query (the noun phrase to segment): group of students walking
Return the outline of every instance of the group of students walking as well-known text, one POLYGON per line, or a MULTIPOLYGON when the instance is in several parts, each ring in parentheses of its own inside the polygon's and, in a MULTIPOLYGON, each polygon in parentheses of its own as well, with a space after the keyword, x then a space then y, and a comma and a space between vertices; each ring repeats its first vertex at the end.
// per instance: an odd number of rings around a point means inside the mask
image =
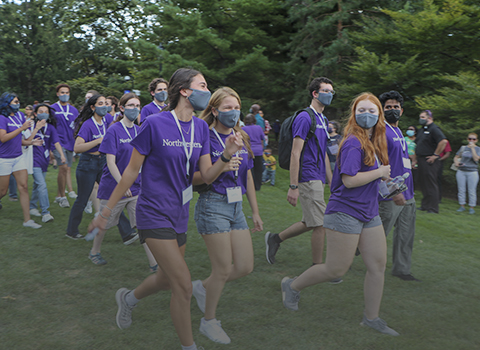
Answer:
MULTIPOLYGON (((170 314, 183 349, 197 349, 192 332, 190 302, 192 294, 204 316, 200 321, 200 332, 215 342, 228 344, 231 340, 216 318, 216 311, 225 283, 245 276, 253 271, 254 260, 251 232, 264 230, 259 212, 253 175, 254 157, 249 136, 239 126, 241 99, 233 89, 224 86, 211 94, 204 76, 195 69, 177 69, 169 81, 158 79, 149 84, 153 102, 142 109, 137 95, 128 92, 117 102, 118 113, 108 125, 105 117, 111 104, 105 96, 94 94, 88 98, 80 113, 67 103, 70 90, 67 84, 56 89, 60 100, 56 108, 43 105, 37 106, 35 121, 24 120, 18 112, 18 97, 2 97, 0 107, 0 197, 5 195, 11 172, 17 178, 24 217, 24 226, 37 226, 29 217, 26 161, 22 154, 22 145, 36 145, 35 153, 43 152, 43 163, 36 163, 41 170, 34 178, 45 177, 48 151, 55 148, 59 155, 59 164, 68 166, 74 153, 81 153, 76 172, 78 193, 70 212, 66 235, 74 239, 83 238, 78 228, 94 186, 98 183, 99 212, 87 229, 94 237, 89 259, 98 266, 107 263, 101 254, 101 244, 106 231, 120 222, 123 210, 127 209, 131 228, 136 227, 153 273, 134 289, 120 288, 116 294, 118 328, 125 329, 132 325, 132 311, 141 299, 160 291, 171 290, 170 314), (185 258, 189 206, 195 187, 200 192, 194 215, 197 228, 205 242, 211 263, 211 274, 193 282, 185 258), (249 229, 242 207, 242 198, 245 193, 250 204, 254 228, 249 229), (203 111, 197 119, 195 111, 203 111), (44 137, 34 138, 39 132, 44 137)), ((300 291, 316 283, 338 280, 348 271, 358 248, 367 268, 364 287, 365 307, 362 324, 386 334, 399 335, 378 317, 383 291, 386 254, 385 220, 379 216, 378 188, 381 181, 397 175, 392 171, 408 171, 408 150, 391 135, 399 133, 397 113, 386 113, 388 102, 398 97, 380 99, 369 93, 363 93, 353 100, 343 139, 339 146, 333 174, 327 153, 328 121, 322 113, 334 96, 333 84, 328 78, 315 78, 309 86, 310 112, 301 112, 292 127, 293 140, 289 189, 287 199, 294 207, 300 199, 304 215, 302 220, 279 234, 266 233, 267 259, 272 265, 281 242, 313 229, 312 240, 313 265, 297 278, 284 278, 281 283, 283 302, 288 309, 297 310, 300 291), (331 191, 330 201, 325 205, 323 188, 328 181, 331 191), (315 119, 315 137, 307 138, 312 122, 311 113, 315 119), (326 260, 322 262, 325 235, 327 239, 326 260)), ((413 201, 402 196, 393 199, 396 205, 402 208, 413 201)), ((64 182, 59 181, 58 203, 65 201, 64 182)), ((400 213, 394 212, 390 227, 399 225, 400 213)), ((409 263, 399 274, 410 275, 409 263)), ((42 189, 37 185, 38 197, 42 189)))

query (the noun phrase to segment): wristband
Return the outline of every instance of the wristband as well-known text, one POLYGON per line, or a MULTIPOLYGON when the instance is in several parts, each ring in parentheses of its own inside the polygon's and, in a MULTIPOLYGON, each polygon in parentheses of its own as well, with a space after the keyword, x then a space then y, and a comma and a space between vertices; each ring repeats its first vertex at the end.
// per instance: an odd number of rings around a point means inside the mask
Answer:
POLYGON ((112 212, 112 208, 111 210, 108 206, 105 205, 106 210, 107 209, 111 211, 109 212, 112 212))
POLYGON ((440 155, 434 153, 433 155, 438 157, 439 159, 440 157, 440 155))
POLYGON ((107 220, 110 218, 108 217, 106 217, 102 215, 101 211, 99 211, 99 215, 103 218, 107 220))
POLYGON ((289 184, 289 188, 293 190, 298 189, 298 186, 296 185, 291 184, 290 186, 289 184))
POLYGON ((222 162, 226 163, 230 162, 231 159, 226 158, 222 152, 221 157, 222 162))

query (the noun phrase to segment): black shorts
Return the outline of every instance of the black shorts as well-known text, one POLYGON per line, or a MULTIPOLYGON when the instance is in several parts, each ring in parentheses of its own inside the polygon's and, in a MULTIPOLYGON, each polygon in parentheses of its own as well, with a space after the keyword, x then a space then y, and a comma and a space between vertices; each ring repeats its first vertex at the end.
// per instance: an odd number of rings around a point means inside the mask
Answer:
POLYGON ((173 228, 160 228, 156 229, 147 229, 143 230, 139 229, 138 232, 140 239, 141 244, 145 243, 145 239, 149 238, 167 240, 177 240, 178 246, 180 247, 186 244, 187 237, 185 233, 178 234, 173 228))

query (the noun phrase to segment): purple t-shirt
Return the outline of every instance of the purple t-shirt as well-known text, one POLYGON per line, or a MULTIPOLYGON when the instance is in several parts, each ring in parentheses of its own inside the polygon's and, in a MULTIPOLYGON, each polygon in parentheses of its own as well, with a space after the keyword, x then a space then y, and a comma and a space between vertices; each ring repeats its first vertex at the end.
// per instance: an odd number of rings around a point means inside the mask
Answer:
POLYGON ((75 107, 69 104, 63 106, 58 102, 50 106, 54 111, 57 123, 56 130, 58 134, 61 146, 65 148, 66 150, 73 151, 75 141, 74 140, 74 124, 75 120, 78 116, 79 112, 75 107))
MULTIPOLYGON (((85 143, 92 141, 105 136, 107 128, 104 122, 98 126, 92 117, 84 122, 79 131, 77 137, 82 137, 85 141, 85 143)), ((99 151, 100 145, 97 145, 84 153, 93 153, 99 151)))
MULTIPOLYGON (((130 161, 133 147, 130 143, 136 136, 139 130, 139 126, 135 125, 131 128, 124 127, 123 123, 117 122, 112 125, 108 130, 100 146, 99 151, 105 154, 112 154, 116 156, 115 162, 120 173, 122 175, 130 161)), ((97 197, 101 199, 109 199, 113 191, 117 184, 117 182, 109 171, 107 164, 105 164, 99 188, 97 197)), ((138 195, 140 191, 140 174, 131 187, 132 196, 138 195)))
MULTIPOLYGON (((187 157, 184 150, 182 137, 173 116, 170 111, 160 113, 156 118, 148 118, 143 122, 137 137, 130 143, 140 154, 145 155, 141 175, 141 190, 137 204, 136 212, 137 218, 137 228, 142 229, 173 228, 177 233, 186 233, 189 215, 189 203, 182 205, 182 192, 191 185, 194 171, 200 156, 210 153, 209 140, 209 130, 206 122, 193 116, 194 130, 193 151, 189 162, 190 166, 188 180, 186 174, 186 167, 187 157)), ((179 121, 187 146, 188 153, 190 151, 190 143, 192 130, 190 122, 179 121)))
MULTIPOLYGON (((307 142, 304 148, 302 175, 298 182, 305 182, 315 180, 320 180, 325 183, 326 174, 325 165, 325 155, 327 148, 327 144, 328 138, 327 134, 328 124, 328 120, 321 114, 315 113, 317 122, 315 134, 318 140, 320 148, 320 155, 318 149, 316 137, 311 137, 307 142), (320 118, 320 115, 323 119, 323 124, 320 118)), ((301 112, 296 118, 292 126, 292 134, 293 138, 298 137, 305 140, 311 127, 312 121, 308 112, 301 112)))
MULTIPOLYGON (((226 188, 240 186, 243 194, 246 193, 248 173, 249 169, 253 168, 253 158, 249 157, 247 149, 245 147, 239 152, 239 156, 243 159, 239 168, 237 182, 235 182, 235 172, 232 171, 221 173, 218 177, 212 184, 212 191, 226 196, 226 188)), ((210 153, 212 161, 212 164, 216 162, 223 152, 224 147, 218 139, 214 131, 210 129, 210 153)), ((229 135, 218 134, 224 144, 229 135)))
POLYGON ((42 170, 42 172, 47 172, 48 167, 50 158, 50 150, 55 150, 55 145, 59 140, 57 132, 54 126, 47 123, 44 127, 39 130, 34 138, 37 139, 39 138, 43 140, 43 144, 40 146, 33 146, 33 167, 40 167, 42 170))
POLYGON ((103 118, 103 123, 107 126, 107 130, 110 127, 114 119, 114 115, 113 117, 110 113, 107 113, 103 118))
MULTIPOLYGON (((14 158, 18 157, 22 155, 22 132, 14 138, 4 143, 0 142, 0 158, 14 158)), ((7 117, 3 115, 0 115, 0 129, 6 130, 6 133, 9 133, 18 129, 22 127, 26 120, 24 114, 21 112, 16 112, 14 116, 7 117)))
MULTIPOLYGON (((404 167, 402 158, 406 159, 411 165, 408 154, 408 147, 401 131, 398 127, 390 127, 387 123, 386 128, 386 136, 388 147, 388 151, 389 163, 391 167, 391 172, 390 177, 394 178, 407 172, 411 175, 404 181, 408 188, 407 190, 403 192, 405 200, 408 200, 414 197, 414 184, 411 169, 404 167)), ((379 195, 379 200, 392 200, 392 198, 388 199, 385 199, 379 195)))
POLYGON ((152 102, 144 106, 141 111, 140 117, 142 123, 145 119, 145 118, 153 114, 157 114, 159 113, 169 105, 165 104, 164 106, 159 106, 155 104, 156 103, 152 101, 152 102))
POLYGON ((378 165, 377 160, 373 166, 368 166, 363 163, 364 154, 359 141, 355 136, 350 134, 344 142, 338 154, 331 185, 331 195, 324 214, 332 214, 337 212, 341 212, 349 215, 363 222, 368 222, 379 214, 378 196, 380 178, 365 185, 353 188, 348 188, 344 186, 342 179, 342 174, 353 176, 360 172, 366 172, 377 169, 378 165), (338 162, 340 165, 340 170, 338 167, 338 162))
POLYGON ((251 148, 254 155, 255 156, 263 156, 263 145, 265 137, 263 130, 259 125, 248 125, 241 128, 249 135, 250 139, 251 148))

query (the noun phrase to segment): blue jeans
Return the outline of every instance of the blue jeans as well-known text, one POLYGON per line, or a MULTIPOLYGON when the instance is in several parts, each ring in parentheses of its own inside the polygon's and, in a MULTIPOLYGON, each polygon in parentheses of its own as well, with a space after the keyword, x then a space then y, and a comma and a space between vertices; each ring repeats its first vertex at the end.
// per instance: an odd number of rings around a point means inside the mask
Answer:
POLYGON ((275 174, 276 170, 273 170, 269 169, 266 167, 263 173, 262 180, 262 182, 265 182, 270 179, 270 183, 273 187, 275 184, 275 174))
POLYGON ((470 207, 476 207, 477 196, 476 192, 477 190, 477 186, 479 179, 479 175, 478 171, 473 171, 469 172, 460 170, 457 170, 456 177, 458 189, 458 200, 460 205, 466 205, 466 190, 468 190, 468 194, 469 204, 470 207))
POLYGON ((18 198, 17 193, 17 183, 15 178, 13 174, 10 175, 9 188, 9 197, 12 198, 18 198))
POLYGON ((32 193, 30 203, 30 209, 37 209, 37 201, 39 202, 41 209, 41 214, 44 215, 51 213, 48 211, 49 205, 49 200, 47 187, 45 179, 47 173, 42 171, 41 167, 33 167, 33 178, 34 180, 32 193))

